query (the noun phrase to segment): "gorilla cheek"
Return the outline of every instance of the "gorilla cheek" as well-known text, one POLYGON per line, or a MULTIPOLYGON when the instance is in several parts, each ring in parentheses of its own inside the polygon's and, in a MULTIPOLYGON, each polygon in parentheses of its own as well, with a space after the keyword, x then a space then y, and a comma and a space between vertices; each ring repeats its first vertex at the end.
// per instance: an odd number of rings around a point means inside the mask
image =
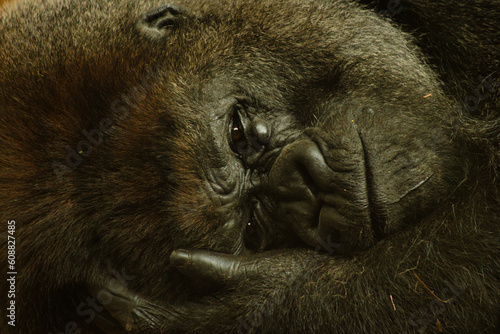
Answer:
POLYGON ((271 187, 277 198, 280 215, 286 224, 291 224, 294 231, 306 242, 312 246, 334 247, 336 252, 347 252, 353 249, 366 248, 374 243, 374 237, 370 215, 370 209, 362 144, 355 130, 352 126, 347 136, 337 137, 327 146, 309 139, 302 139, 285 147, 271 169, 269 178, 271 187), (324 149, 328 150, 325 155, 324 149))
MULTIPOLYGON (((452 182, 443 178, 442 158, 434 150, 446 152, 446 147, 440 142, 444 139, 435 135, 428 140, 424 132, 419 138, 415 135, 410 143, 405 137, 394 133, 393 138, 375 142, 370 134, 363 134, 367 163, 370 167, 367 176, 373 190, 369 195, 373 205, 372 218, 383 223, 378 226, 377 232, 381 235, 387 235, 402 228, 403 225, 417 222, 422 215, 431 212, 441 199, 445 198, 449 192, 452 182), (424 143, 431 140, 435 148, 424 143)), ((460 175, 459 167, 454 173, 460 175)), ((451 161, 450 166, 454 165, 451 161)))

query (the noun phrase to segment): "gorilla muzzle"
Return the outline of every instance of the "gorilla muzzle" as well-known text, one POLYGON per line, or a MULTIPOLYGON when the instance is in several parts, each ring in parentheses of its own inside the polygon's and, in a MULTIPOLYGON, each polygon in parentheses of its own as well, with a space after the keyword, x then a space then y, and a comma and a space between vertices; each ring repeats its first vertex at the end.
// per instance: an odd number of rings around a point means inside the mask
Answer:
POLYGON ((311 246, 323 248, 339 253, 343 253, 366 248, 374 244, 374 234, 370 217, 370 211, 369 192, 367 182, 366 168, 361 140, 357 137, 358 143, 355 138, 341 138, 333 139, 334 143, 322 141, 318 143, 311 139, 301 139, 285 147, 275 162, 270 172, 269 181, 275 195, 281 222, 291 227, 296 234, 311 246))

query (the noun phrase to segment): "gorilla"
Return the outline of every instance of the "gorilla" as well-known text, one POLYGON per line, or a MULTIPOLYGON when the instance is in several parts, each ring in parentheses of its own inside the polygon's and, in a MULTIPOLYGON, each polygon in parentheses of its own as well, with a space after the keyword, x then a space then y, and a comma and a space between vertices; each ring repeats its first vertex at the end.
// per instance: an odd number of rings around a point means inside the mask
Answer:
POLYGON ((454 1, 256 0, 174 0, 168 4, 157 0, 27 0, 5 5, 0 15, 0 144, 1 286, 0 331, 7 333, 496 333, 500 330, 500 204, 499 185, 500 147, 500 29, 500 7, 495 0, 454 1))

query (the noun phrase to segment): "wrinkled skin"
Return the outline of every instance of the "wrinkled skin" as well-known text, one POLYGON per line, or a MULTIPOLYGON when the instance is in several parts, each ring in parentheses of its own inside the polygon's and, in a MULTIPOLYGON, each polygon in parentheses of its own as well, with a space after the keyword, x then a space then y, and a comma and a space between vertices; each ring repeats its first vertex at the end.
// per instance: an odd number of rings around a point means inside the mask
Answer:
MULTIPOLYGON (((0 16, 0 161, 0 209, 2 221, 16 220, 17 328, 9 327, 2 307, 2 331, 27 333, 72 331, 118 333, 127 331, 153 333, 434 333, 497 333, 500 319, 500 220, 497 170, 499 155, 498 86, 491 80, 480 88, 479 108, 464 107, 462 101, 477 85, 472 78, 492 73, 498 66, 498 8, 485 2, 477 3, 488 10, 476 27, 476 17, 442 5, 403 1, 404 12, 393 19, 409 26, 398 27, 377 15, 378 9, 364 8, 351 1, 174 1, 169 5, 156 1, 88 0, 32 1, 10 8, 0 16), (414 42, 403 30, 421 27, 424 38, 414 42), (448 28, 448 33, 436 33, 431 24, 448 28)), ((8 234, 2 231, 2 250, 6 255, 8 234)), ((0 282, 3 296, 9 285, 0 282)))

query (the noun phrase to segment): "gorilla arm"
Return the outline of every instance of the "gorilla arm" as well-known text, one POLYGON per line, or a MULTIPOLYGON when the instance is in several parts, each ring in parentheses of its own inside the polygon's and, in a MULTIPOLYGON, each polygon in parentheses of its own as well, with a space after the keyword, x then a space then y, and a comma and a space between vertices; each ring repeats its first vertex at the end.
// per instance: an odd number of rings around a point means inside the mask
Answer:
POLYGON ((228 255, 221 257, 202 251, 174 252, 171 258, 181 271, 189 275, 203 275, 234 287, 233 297, 238 295, 242 300, 240 305, 226 304, 227 309, 214 317, 222 320, 227 311, 240 309, 238 322, 232 326, 243 327, 247 332, 268 333, 303 333, 307 332, 324 333, 400 333, 406 330, 410 332, 434 332, 441 327, 455 333, 466 333, 475 328, 490 330, 495 324, 484 315, 498 312, 492 292, 499 285, 487 286, 495 280, 482 273, 482 268, 492 268, 492 260, 486 253, 482 253, 483 258, 471 259, 466 245, 474 247, 474 236, 455 245, 439 241, 438 235, 449 232, 445 226, 432 231, 433 235, 418 231, 402 234, 392 240, 380 243, 370 251, 350 259, 302 250, 286 251, 279 255, 269 254, 267 258, 256 260, 252 257, 241 258, 228 255), (254 299, 250 302, 246 301, 249 295, 254 299), (256 282, 262 286, 252 286, 256 282))
POLYGON ((495 326, 495 318, 487 316, 499 312, 494 299, 499 287, 494 278, 498 273, 489 272, 484 268, 494 268, 494 240, 486 235, 479 226, 475 232, 457 232, 460 221, 449 221, 454 217, 441 215, 433 220, 433 224, 425 224, 382 241, 369 250, 353 258, 342 257, 300 249, 276 250, 252 255, 238 256, 201 250, 177 250, 171 254, 171 263, 192 279, 194 285, 199 280, 209 280, 221 288, 216 294, 207 296, 196 302, 182 305, 165 305, 153 307, 129 291, 122 290, 120 294, 128 299, 127 303, 112 302, 105 307, 125 326, 130 326, 130 313, 135 315, 135 329, 151 328, 152 333, 161 328, 167 332, 217 333, 226 331, 268 333, 369 333, 434 332, 443 328, 454 333, 468 333, 469 329, 481 328, 487 332, 495 326), (484 251, 477 251, 477 239, 482 234, 484 251))

